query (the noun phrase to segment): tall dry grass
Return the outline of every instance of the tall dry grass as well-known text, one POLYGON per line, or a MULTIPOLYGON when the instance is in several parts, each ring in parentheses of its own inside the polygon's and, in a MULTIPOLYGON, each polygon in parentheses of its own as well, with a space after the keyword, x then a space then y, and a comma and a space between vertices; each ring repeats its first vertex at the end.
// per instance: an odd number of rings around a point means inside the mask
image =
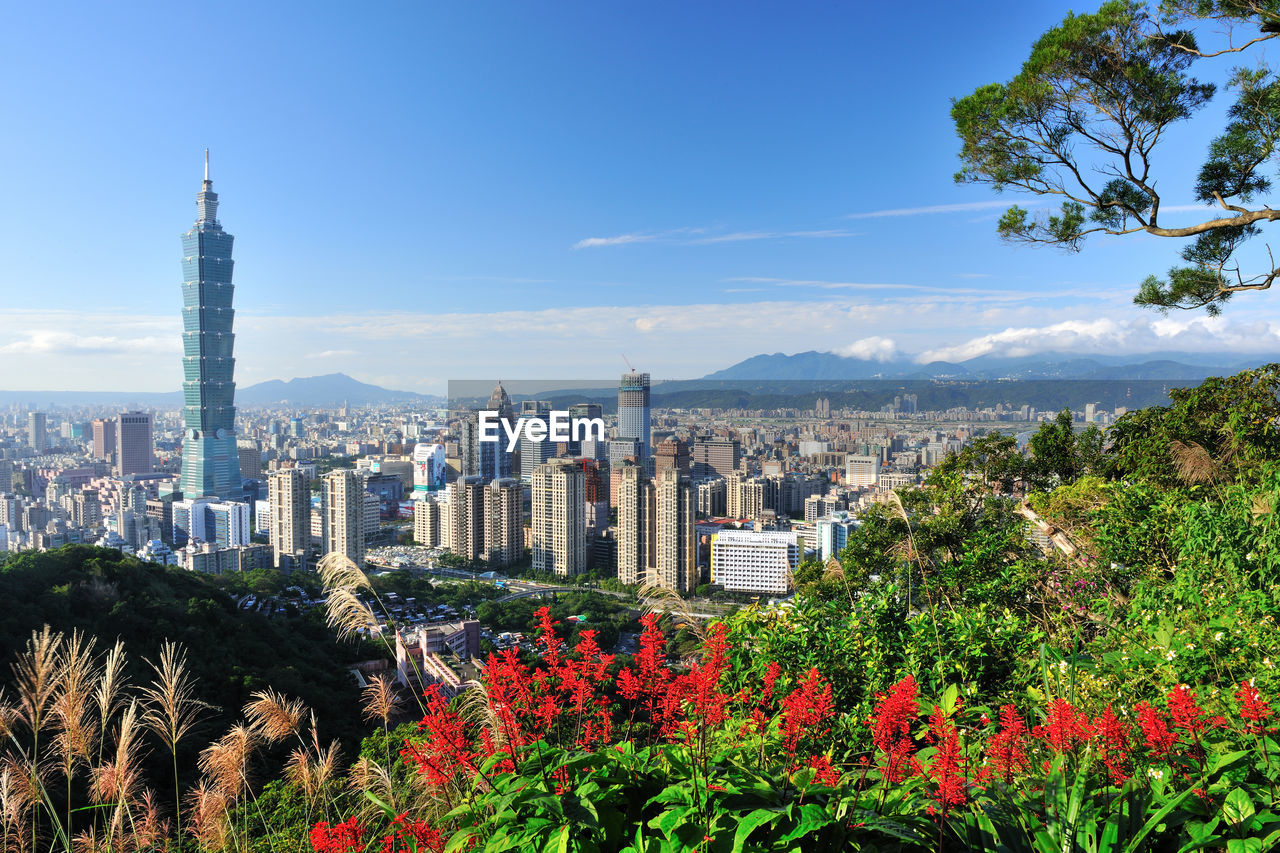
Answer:
POLYGON ((321 745, 314 723, 303 703, 270 690, 260 691, 244 709, 245 719, 200 752, 201 783, 182 795, 177 757, 180 747, 194 737, 210 706, 197 698, 185 651, 177 643, 165 642, 156 661, 145 660, 153 679, 136 687, 127 681, 128 655, 120 642, 99 654, 94 639, 78 633, 65 636, 46 627, 34 633, 12 665, 13 695, 0 696, 0 853, 129 853, 197 847, 215 851, 247 848, 248 832, 231 825, 232 810, 252 802, 252 760, 262 746, 293 736, 308 756, 309 786, 320 791, 331 786, 338 772, 338 744, 321 745), (145 760, 156 749, 169 753, 176 799, 165 809, 146 779, 145 760))
MULTIPOLYGON (((253 846, 248 817, 255 812, 267 834, 268 850, 280 849, 257 799, 255 765, 264 749, 292 744, 283 773, 304 797, 306 824, 337 818, 339 799, 350 807, 351 791, 367 792, 403 810, 430 808, 431 790, 397 782, 390 755, 385 764, 361 758, 345 769, 338 743, 321 738, 316 716, 304 703, 269 689, 256 692, 242 709, 243 719, 199 750, 200 782, 183 791, 178 754, 204 735, 199 729, 213 707, 199 699, 186 652, 178 643, 165 642, 155 660, 141 659, 147 678, 130 681, 130 657, 121 641, 100 650, 95 639, 76 632, 66 635, 45 627, 34 633, 11 665, 13 690, 0 696, 0 853, 136 853, 155 850, 240 851, 253 846), (174 801, 162 806, 147 774, 148 759, 158 753, 169 758, 174 801)), ((380 604, 366 576, 350 561, 335 555, 321 564, 329 593, 329 621, 339 635, 380 636, 393 658, 396 652, 386 636, 374 630, 381 622, 361 594, 380 604)), ((405 698, 390 672, 374 676, 363 693, 364 719, 381 723, 385 737, 404 709, 405 698)), ((372 802, 360 796, 357 811, 372 802)))

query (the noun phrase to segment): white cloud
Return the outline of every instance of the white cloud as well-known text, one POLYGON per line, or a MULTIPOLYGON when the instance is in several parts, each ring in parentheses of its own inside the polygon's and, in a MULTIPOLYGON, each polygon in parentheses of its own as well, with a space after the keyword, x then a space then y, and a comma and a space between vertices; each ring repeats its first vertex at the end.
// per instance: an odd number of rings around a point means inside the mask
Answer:
POLYGON ((1015 203, 1025 207, 1037 206, 1040 202, 1012 200, 1005 199, 974 202, 945 204, 903 208, 886 209, 848 214, 847 218, 855 219, 897 217, 964 212, 1010 206, 1015 203))
POLYGON ((899 356, 899 352, 896 342, 889 338, 878 336, 872 336, 852 342, 836 351, 840 355, 865 360, 873 360, 883 362, 891 361, 899 356))
POLYGON ((573 245, 572 249, 592 248, 650 242, 658 238, 653 234, 631 233, 607 237, 595 237, 582 239, 573 245))
POLYGON ((958 344, 928 349, 916 357, 918 362, 943 361, 957 362, 988 354, 1017 357, 1047 352, 1138 354, 1171 350, 1220 353, 1226 358, 1253 353, 1268 353, 1280 348, 1280 322, 1263 320, 1233 322, 1223 318, 1196 317, 1183 320, 1156 317, 1144 314, 1121 321, 1108 318, 1089 320, 1071 320, 1040 326, 1010 327, 998 332, 981 335, 958 344))
POLYGON ((639 232, 607 237, 584 238, 573 245, 573 249, 593 248, 640 243, 660 242, 672 245, 694 246, 792 238, 823 239, 859 236, 860 232, 841 229, 800 230, 780 231, 742 231, 716 234, 710 233, 711 229, 686 227, 659 232, 639 232))
POLYGON ((993 353, 1006 356, 1017 357, 1045 351, 1120 348, 1125 342, 1125 330, 1112 319, 1100 319, 1091 322, 1067 321, 1043 327, 1009 328, 999 332, 978 337, 957 345, 928 350, 918 356, 917 360, 923 363, 934 361, 962 361, 993 353))

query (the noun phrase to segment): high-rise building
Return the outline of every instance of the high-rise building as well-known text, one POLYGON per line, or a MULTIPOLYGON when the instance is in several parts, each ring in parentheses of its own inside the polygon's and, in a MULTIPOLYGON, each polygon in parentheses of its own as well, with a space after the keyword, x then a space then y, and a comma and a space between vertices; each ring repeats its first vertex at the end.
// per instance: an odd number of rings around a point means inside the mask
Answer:
POLYGON ((263 473, 262 464, 262 452, 256 439, 240 439, 237 444, 237 451, 242 479, 260 479, 263 473))
POLYGON ((650 389, 650 375, 646 373, 637 373, 633 370, 622 375, 619 387, 618 410, 618 437, 636 439, 640 442, 638 462, 647 459, 651 452, 650 389))
POLYGON ((702 478, 711 477, 726 477, 738 470, 741 454, 741 448, 738 441, 725 438, 697 438, 694 442, 691 452, 692 473, 696 477, 702 478))
POLYGON ((520 414, 521 436, 519 440, 520 476, 523 481, 529 482, 538 467, 555 456, 555 444, 549 440, 535 441, 529 438, 526 429, 523 425, 531 421, 541 422, 549 431, 549 423, 551 404, 545 401, 527 400, 522 402, 520 414))
POLYGON ((691 593, 697 585, 698 575, 695 523, 696 494, 688 477, 673 469, 668 469, 659 473, 654 484, 654 555, 651 580, 656 585, 682 593, 691 593))
POLYGON ((533 569, 553 573, 563 577, 576 575, 586 570, 587 558, 584 512, 585 485, 583 469, 570 460, 555 459, 542 464, 532 474, 532 565, 533 569))
POLYGON ((85 489, 73 495, 71 512, 72 522, 75 526, 85 528, 95 528, 100 526, 102 521, 100 494, 97 489, 85 489))
POLYGON ((735 530, 715 533, 711 540, 711 581, 730 591, 784 594, 790 589, 792 575, 799 562, 799 546, 796 533, 735 530))
POLYGON ((620 473, 617 537, 618 579, 625 584, 648 583, 682 592, 690 592, 697 586, 698 576, 695 522, 697 493, 688 477, 673 469, 666 469, 651 481, 639 466, 625 466, 620 473))
POLYGON ((597 460, 589 458, 577 458, 576 463, 583 469, 584 477, 585 526, 588 534, 593 536, 602 535, 609 525, 610 487, 606 482, 597 460))
POLYGON ((496 412, 499 418, 512 419, 514 410, 513 405, 507 393, 499 380, 486 406, 488 410, 496 412))
POLYGON ((341 553, 358 565, 363 565, 365 551, 366 519, 364 501, 365 493, 361 479, 353 469, 339 469, 330 472, 324 476, 324 509, 326 516, 324 553, 341 553))
POLYGON ((113 458, 116 452, 116 419, 100 418, 92 421, 92 453, 95 459, 107 460, 113 458))
POLYGON ((880 472, 880 457, 876 455, 864 454, 866 455, 851 455, 846 458, 846 485, 850 487, 866 487, 875 486, 880 472))
POLYGON ((218 195, 212 191, 206 150, 205 175, 201 191, 197 196, 197 219, 192 229, 183 235, 183 308, 184 428, 181 491, 189 497, 212 495, 228 499, 241 496, 241 480, 235 429, 234 391, 232 250, 234 237, 223 230, 217 219, 218 195))
POLYGON ((686 476, 691 474, 691 463, 689 446, 684 442, 675 438, 668 438, 658 444, 655 454, 655 476, 660 476, 664 470, 675 470, 686 476))
POLYGON ((848 536, 861 523, 844 511, 839 511, 828 517, 818 519, 815 524, 816 528, 819 554, 819 559, 824 563, 833 558, 838 558, 848 543, 848 536))
POLYGON ((521 560, 524 546, 522 486, 515 478, 494 479, 484 487, 484 533, 485 557, 491 567, 501 568, 513 565, 521 560))
POLYGON ((414 500, 414 540, 417 544, 430 548, 440 547, 442 542, 441 535, 441 524, 442 506, 436 496, 422 493, 414 500))
POLYGON ((47 420, 44 412, 29 412, 28 421, 28 442, 37 455, 44 453, 48 448, 46 424, 47 420))
POLYGON ((238 547, 250 544, 251 536, 249 506, 245 503, 219 501, 205 496, 172 502, 172 524, 174 545, 186 545, 193 542, 214 544, 222 548, 238 547))
MULTIPOLYGON (((582 436, 576 436, 571 428, 567 451, 567 455, 573 457, 585 456, 591 458, 597 458, 597 453, 604 449, 602 442, 598 442, 593 438, 586 441, 588 452, 584 451, 582 436)), ((567 410, 571 425, 578 419, 603 419, 603 410, 600 403, 576 403, 569 406, 567 410)))
POLYGON ((303 559, 310 545, 310 520, 311 507, 309 486, 305 472, 300 468, 294 467, 281 469, 272 473, 268 481, 270 516, 268 527, 270 541, 273 547, 274 561, 277 568, 293 567, 303 559))
POLYGON ((765 509, 772 509, 776 504, 770 503, 768 499, 770 490, 766 488, 768 484, 766 480, 735 473, 726 478, 726 513, 728 517, 740 519, 757 519, 761 517, 765 509))
POLYGON ((479 560, 485 551, 484 509, 485 505, 484 482, 477 476, 462 477, 447 486, 447 501, 443 504, 440 522, 441 545, 456 555, 470 561, 479 560))
MULTIPOLYGON (((461 462, 461 473, 465 476, 477 476, 484 482, 516 476, 519 472, 515 468, 516 451, 508 452, 506 435, 501 426, 498 427, 498 442, 480 442, 479 437, 479 426, 478 413, 472 412, 461 418, 461 433, 458 438, 458 451, 461 462)), ((513 426, 516 422, 512 402, 499 381, 484 409, 496 412, 498 418, 513 426)))
POLYGON ((118 417, 116 432, 116 464, 122 477, 131 474, 150 474, 154 468, 153 455, 152 416, 149 412, 133 411, 121 413, 118 417))
POLYGON ((442 444, 418 443, 413 449, 413 490, 416 496, 421 493, 437 492, 443 489, 446 483, 446 451, 442 444))
POLYGON ((652 487, 642 468, 628 464, 615 472, 619 480, 616 499, 618 509, 617 530, 617 577, 621 583, 632 585, 647 582, 652 549, 654 516, 652 487))
POLYGON ((611 470, 617 470, 628 460, 643 466, 640 441, 634 438, 615 438, 608 441, 607 456, 611 470))
POLYGON ((717 478, 699 483, 697 487, 697 503, 698 513, 708 519, 726 516, 726 480, 717 478))
POLYGON ((223 501, 206 504, 206 523, 210 541, 223 548, 236 548, 249 545, 251 541, 250 511, 248 503, 223 501))

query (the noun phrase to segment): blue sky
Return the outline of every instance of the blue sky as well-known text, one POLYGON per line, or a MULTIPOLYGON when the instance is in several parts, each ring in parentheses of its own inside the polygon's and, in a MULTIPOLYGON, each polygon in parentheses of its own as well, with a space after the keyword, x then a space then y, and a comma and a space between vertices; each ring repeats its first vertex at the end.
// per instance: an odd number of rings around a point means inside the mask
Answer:
MULTIPOLYGON (((1064 15, 1066 3, 923 3, 905 17, 883 3, 435 3, 390 4, 26 4, 11 11, 0 39, 1 105, 7 132, 0 136, 0 388, 167 390, 179 384, 179 236, 192 222, 204 148, 209 146, 222 223, 235 236, 239 384, 340 371, 391 387, 439 391, 448 377, 610 375, 624 368, 620 353, 659 377, 696 377, 759 352, 819 350, 945 358, 1062 348, 1116 353, 1179 349, 1250 354, 1280 352, 1280 302, 1269 294, 1241 296, 1216 322, 1192 313, 1163 318, 1128 304, 1139 280, 1172 264, 1177 246, 1148 237, 1094 243, 1081 255, 1007 247, 994 234, 1001 200, 982 188, 954 186, 957 144, 948 114, 950 98, 1014 73, 1037 35, 1064 15)), ((1163 183, 1167 204, 1189 203, 1192 173, 1228 101, 1222 94, 1204 116, 1170 137, 1163 183)))

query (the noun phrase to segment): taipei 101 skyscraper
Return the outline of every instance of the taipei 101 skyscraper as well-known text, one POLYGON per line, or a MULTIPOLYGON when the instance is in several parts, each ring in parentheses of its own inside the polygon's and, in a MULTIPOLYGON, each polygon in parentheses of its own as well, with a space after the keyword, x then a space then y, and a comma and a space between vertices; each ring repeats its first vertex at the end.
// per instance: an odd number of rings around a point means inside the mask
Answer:
POLYGON ((183 308, 184 426, 181 489, 186 499, 204 496, 241 500, 243 495, 235 431, 233 333, 232 235, 223 230, 217 219, 218 196, 212 190, 206 149, 203 186, 197 197, 197 219, 192 229, 183 235, 183 308))

